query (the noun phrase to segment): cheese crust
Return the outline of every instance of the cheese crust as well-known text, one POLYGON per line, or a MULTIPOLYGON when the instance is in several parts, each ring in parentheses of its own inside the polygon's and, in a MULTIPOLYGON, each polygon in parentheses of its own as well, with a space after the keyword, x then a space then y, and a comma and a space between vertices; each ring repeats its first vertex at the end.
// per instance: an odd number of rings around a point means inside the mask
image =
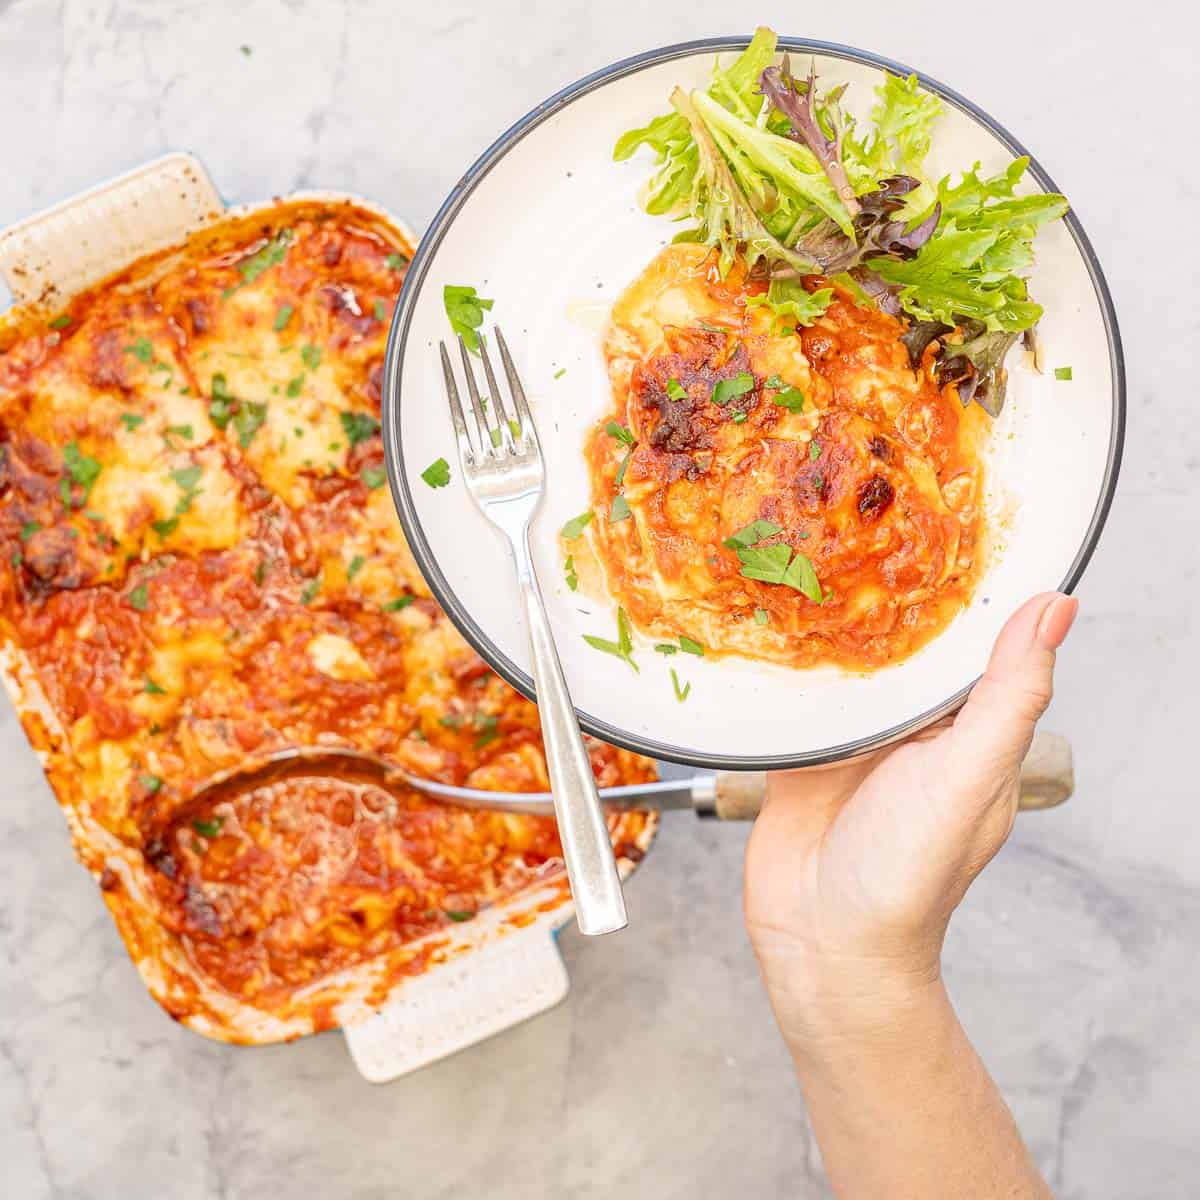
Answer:
MULTIPOLYGON (((532 885, 563 877, 553 821, 440 808, 413 793, 394 796, 360 783, 298 778, 263 785, 209 807, 192 801, 193 790, 210 776, 289 746, 340 745, 376 752, 425 777, 494 790, 542 790, 548 784, 535 708, 493 675, 453 630, 416 570, 386 490, 378 410, 387 327, 413 246, 377 214, 349 203, 290 202, 221 222, 78 296, 64 314, 16 313, 0 325, 0 624, 5 670, 25 726, 70 820, 78 855, 95 876, 148 986, 173 1016, 212 1036, 245 1041, 287 1037, 335 1024, 338 1000, 369 965, 371 1004, 438 954, 436 935, 532 885)), ((594 742, 591 756, 602 784, 633 783, 653 776, 647 761, 594 742)), ((646 815, 613 818, 614 840, 625 857, 639 858, 653 827, 646 815)))
POLYGON ((608 589, 642 631, 660 638, 690 637, 712 654, 732 654, 799 667, 830 665, 863 672, 899 662, 937 634, 969 600, 984 559, 982 422, 975 410, 964 411, 951 390, 938 388, 927 368, 912 370, 896 319, 859 305, 839 287, 828 310, 808 328, 785 329, 768 307, 746 303, 765 289, 737 266, 723 279, 706 247, 684 244, 666 248, 617 301, 605 346, 615 408, 591 433, 585 448, 596 518, 589 533, 608 589), (794 559, 787 583, 747 577, 745 567, 789 560, 794 559))

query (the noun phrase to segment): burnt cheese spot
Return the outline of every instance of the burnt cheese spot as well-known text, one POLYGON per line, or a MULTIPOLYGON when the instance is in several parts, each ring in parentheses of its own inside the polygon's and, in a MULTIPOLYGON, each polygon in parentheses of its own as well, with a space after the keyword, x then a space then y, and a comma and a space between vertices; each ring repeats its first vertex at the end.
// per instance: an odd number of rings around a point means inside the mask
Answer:
POLYGON ((892 448, 888 440, 881 435, 876 434, 872 436, 868 443, 868 448, 871 454, 875 457, 886 463, 891 461, 892 457, 892 448))
POLYGON ((748 354, 743 344, 732 346, 727 335, 701 330, 670 330, 667 337, 673 351, 653 359, 635 373, 632 387, 643 407, 655 413, 648 441, 654 449, 675 453, 688 453, 713 447, 712 433, 723 422, 731 420, 735 412, 747 412, 757 404, 759 397, 757 387, 722 406, 711 403, 710 399, 717 384, 750 372, 748 354), (687 396, 678 399, 671 397, 672 384, 682 388, 687 396))
POLYGON ((41 583, 70 590, 79 587, 84 580, 79 556, 78 539, 68 527, 59 526, 34 532, 24 551, 24 564, 41 583))
POLYGON ((857 508, 863 522, 875 522, 890 507, 894 500, 895 494, 893 486, 881 476, 874 475, 860 484, 857 494, 857 508))

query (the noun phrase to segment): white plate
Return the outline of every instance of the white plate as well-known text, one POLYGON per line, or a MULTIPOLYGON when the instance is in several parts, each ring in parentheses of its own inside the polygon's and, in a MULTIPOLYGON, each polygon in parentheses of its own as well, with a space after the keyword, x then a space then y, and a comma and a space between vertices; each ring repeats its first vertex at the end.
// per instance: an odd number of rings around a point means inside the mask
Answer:
MULTIPOLYGON (((584 728, 609 741, 661 758, 724 768, 773 768, 831 761, 886 743, 951 711, 983 669, 991 643, 1006 616, 1033 592, 1075 586, 1097 541, 1115 486, 1123 436, 1125 383, 1115 314, 1098 263, 1074 214, 1040 233, 1032 292, 1047 308, 1041 329, 1048 373, 1040 377, 1012 354, 1008 406, 996 425, 990 469, 992 509, 1015 513, 1001 553, 982 580, 972 604, 933 642, 904 663, 863 677, 829 669, 799 671, 740 660, 664 659, 642 644, 637 677, 626 664, 589 648, 581 635, 615 636, 615 605, 567 590, 555 534, 565 520, 591 507, 582 441, 611 399, 600 346, 608 307, 676 231, 669 221, 641 212, 637 189, 653 168, 642 154, 620 164, 611 159, 617 136, 664 110, 673 85, 705 86, 715 53, 737 53, 746 41, 723 39, 667 47, 614 65, 564 89, 511 128, 471 168, 441 208, 410 269, 390 334, 384 392, 384 431, 392 491, 413 550, 442 606, 485 659, 522 693, 533 695, 527 643, 507 546, 475 508, 460 479, 437 353, 438 340, 451 336, 441 296, 445 284, 472 285, 492 300, 524 381, 547 460, 548 490, 533 532, 534 554, 570 687, 584 728), (453 466, 450 487, 430 489, 419 473, 440 456, 453 466), (694 685, 686 704, 673 699, 669 664, 694 685), (1072 382, 1054 380, 1055 365, 1072 366, 1072 382)), ((921 77, 945 102, 929 166, 935 175, 981 161, 986 170, 1000 169, 1025 149, 986 115, 938 82, 921 77)), ((910 69, 847 47, 781 38, 781 48, 813 57, 823 85, 848 81, 851 107, 864 114, 884 68, 907 74, 910 69)), ((1057 190, 1035 159, 1027 174, 1031 189, 1057 190)))

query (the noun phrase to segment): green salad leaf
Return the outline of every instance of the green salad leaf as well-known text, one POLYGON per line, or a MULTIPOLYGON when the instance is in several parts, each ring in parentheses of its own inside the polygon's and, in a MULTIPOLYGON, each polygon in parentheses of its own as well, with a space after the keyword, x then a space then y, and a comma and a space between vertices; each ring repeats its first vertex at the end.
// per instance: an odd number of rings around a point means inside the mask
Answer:
POLYGON ((820 91, 815 75, 793 78, 787 56, 777 63, 777 36, 760 27, 745 50, 726 67, 717 60, 708 87, 670 93, 672 110, 621 136, 613 151, 619 161, 648 148, 659 162, 641 197, 646 211, 693 222, 677 239, 713 247, 722 275, 740 261, 754 277, 766 277, 768 288, 748 302, 774 311, 781 330, 811 324, 833 300, 832 288, 806 289, 803 276, 830 276, 856 300, 910 321, 905 337, 915 369, 923 369, 920 352, 936 341, 933 363, 940 382, 955 381, 964 404, 976 399, 992 412, 1003 403, 1003 358, 1018 334, 1033 328, 1043 309, 1029 294, 1027 281, 1034 264, 1033 241, 1039 229, 1067 212, 1066 198, 1055 194, 1016 194, 1029 162, 1019 158, 997 175, 983 176, 978 165, 936 181, 925 167, 943 105, 915 76, 883 75, 867 120, 859 123, 845 105, 846 84, 820 91))
POLYGON ((780 318, 778 327, 794 329, 798 326, 810 326, 824 313, 832 301, 834 294, 832 288, 823 288, 811 293, 805 289, 801 280, 797 278, 772 278, 765 293, 746 297, 747 307, 767 306, 780 318))

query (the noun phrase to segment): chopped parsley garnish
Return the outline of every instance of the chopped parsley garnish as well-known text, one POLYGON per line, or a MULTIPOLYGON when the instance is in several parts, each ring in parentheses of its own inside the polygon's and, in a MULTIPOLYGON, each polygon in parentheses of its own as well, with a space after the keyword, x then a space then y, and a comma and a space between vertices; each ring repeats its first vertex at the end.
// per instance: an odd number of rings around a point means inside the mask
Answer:
POLYGON ((671 378, 667 380, 666 389, 667 395, 674 400, 686 400, 689 394, 676 378, 671 378))
POLYGON ((239 264, 237 268, 242 277, 241 282, 227 291, 232 292, 243 286, 253 283, 266 271, 282 262, 286 256, 288 246, 292 239, 292 231, 285 228, 263 248, 252 256, 239 264))
POLYGON ((575 540, 579 538, 587 526, 593 519, 594 513, 589 510, 567 521, 560 530, 560 536, 565 540, 575 540))
POLYGON ((379 421, 369 414, 358 412, 340 412, 338 418, 352 448, 374 436, 379 432, 380 426, 379 421))
POLYGON ((409 259, 405 256, 399 253, 394 252, 388 254, 385 260, 385 264, 390 270, 397 271, 408 265, 409 259))
POLYGON ((179 522, 178 515, 167 519, 153 521, 151 524, 154 531, 159 537, 164 539, 168 537, 177 529, 179 522))
POLYGON ((682 703, 688 698, 692 686, 690 682, 685 685, 681 688, 680 682, 675 668, 671 668, 670 672, 673 684, 674 692, 677 701, 682 703))
POLYGON ((360 555, 355 555, 347 566, 346 573, 347 582, 352 580, 362 568, 365 564, 365 558, 360 555))
POLYGON ((810 443, 809 452, 809 458, 811 462, 815 462, 820 457, 821 451, 821 446, 815 439, 810 443))
POLYGON ((120 415, 119 419, 126 429, 130 431, 135 429, 143 423, 145 419, 143 416, 130 412, 125 412, 120 415))
POLYGON ((101 522, 105 520, 104 514, 93 510, 89 510, 84 513, 85 518, 94 522, 101 522))
POLYGON ((628 503, 623 494, 617 494, 614 498, 611 507, 609 518, 610 523, 616 523, 625 520, 631 516, 631 511, 628 503))
POLYGON ((215 817, 210 820, 193 820, 191 824, 193 829, 203 837, 210 839, 219 835, 223 825, 223 819, 220 817, 215 817))
POLYGON ((634 445, 635 439, 631 431, 626 427, 610 419, 605 428, 609 436, 628 446, 634 445))
POLYGON ((158 793, 162 786, 162 779, 155 774, 147 773, 143 773, 139 775, 139 781, 145 790, 152 794, 158 793))
POLYGON ((718 381, 713 390, 711 396, 712 402, 723 407, 732 400, 753 390, 755 385, 753 375, 748 372, 743 372, 730 379, 725 379, 718 381))
POLYGON ((72 319, 68 314, 63 314, 49 322, 49 328, 56 330, 61 330, 69 327, 72 323, 72 319))
POLYGON ((274 326, 275 331, 281 331, 285 329, 289 322, 294 312, 293 306, 286 304, 280 307, 275 317, 274 326))
POLYGON ((190 441, 194 436, 193 427, 189 424, 179 424, 177 425, 170 425, 165 428, 167 434, 181 437, 190 441))
POLYGON ((554 373, 553 378, 556 380, 564 376, 567 368, 563 367, 554 373))
POLYGON ((23 557, 21 551, 17 550, 10 555, 10 562, 14 567, 22 565, 23 557))
POLYGON ((768 520, 762 519, 757 519, 724 540, 723 545, 727 548, 733 550, 751 546, 782 531, 782 527, 768 520))
POLYGON ((679 652, 679 647, 673 643, 657 643, 654 647, 655 651, 666 656, 674 655, 679 652))
POLYGON ((434 461, 421 472, 421 477, 428 486, 435 489, 447 486, 451 476, 449 464, 445 458, 441 457, 434 461))
POLYGON ((756 623, 761 626, 768 625, 770 617, 768 610, 759 607, 754 610, 754 619, 756 623))
POLYGON ((163 695, 167 694, 166 689, 164 688, 147 675, 144 678, 144 685, 143 689, 144 693, 152 695, 163 695))
POLYGON ((1054 369, 1054 376, 1057 381, 1071 381, 1073 377, 1072 366, 1066 366, 1064 367, 1058 367, 1054 369))
POLYGON ((288 381, 286 388, 286 395, 290 398, 297 398, 302 392, 306 377, 304 372, 288 381))
POLYGON ((265 579, 270 563, 270 559, 266 557, 260 559, 255 568, 254 575, 254 581, 257 586, 261 587, 265 579))
POLYGON ((732 422, 738 424, 745 423, 748 418, 747 413, 739 410, 732 415, 732 422))
POLYGON ((493 308, 493 300, 479 297, 472 286, 446 285, 443 290, 443 300, 446 313, 452 327, 472 353, 479 354, 480 338, 478 331, 482 324, 484 312, 493 308))
POLYGON ((302 604, 307 605, 315 598, 320 589, 321 584, 321 580, 320 576, 316 576, 305 585, 300 594, 300 599, 302 604))
POLYGON ((480 749, 487 745, 498 737, 498 718, 491 714, 476 713, 473 719, 474 727, 479 731, 475 741, 475 748, 480 749))
POLYGON ((477 915, 475 911, 455 910, 443 910, 444 915, 452 922, 462 922, 469 921, 477 915))
POLYGON ((382 606, 382 611, 387 612, 392 612, 401 610, 412 604, 414 597, 411 595, 402 595, 384 603, 382 606))
POLYGON ((363 468, 360 472, 360 478, 369 490, 375 490, 383 486, 387 480, 386 470, 382 467, 369 466, 363 468))
POLYGON ((138 611, 146 611, 148 604, 148 586, 144 583, 131 589, 126 598, 131 607, 138 611))
POLYGON ((713 332, 728 335, 730 331, 725 327, 703 321, 699 321, 697 326, 709 332, 713 332))
POLYGON ((23 524, 20 533, 21 542, 27 542, 37 532, 41 529, 41 524, 34 519, 23 524))
POLYGON ((565 581, 569 590, 573 592, 577 590, 578 586, 578 577, 575 567, 572 555, 568 555, 564 562, 564 571, 565 581))
MULTIPOLYGON (((196 493, 198 484, 203 474, 203 468, 197 464, 193 464, 186 467, 174 470, 170 473, 170 477, 185 494, 187 505, 190 506, 191 499, 196 493)), ((187 511, 187 507, 181 507, 176 510, 181 513, 187 511)), ((181 499, 180 504, 185 504, 181 499)))
POLYGON ((242 401, 239 406, 237 413, 233 416, 233 424, 238 437, 239 444, 243 450, 248 448, 256 433, 266 420, 268 407, 265 402, 242 401))
POLYGON ((228 390, 226 378, 223 373, 217 373, 212 376, 211 387, 211 401, 208 412, 209 418, 218 429, 223 431, 227 426, 233 415, 236 404, 236 399, 228 390))
POLYGON ((377 299, 374 303, 374 315, 376 320, 382 323, 386 321, 387 317, 387 307, 385 302, 381 299, 377 299))
POLYGON ((615 656, 626 662, 637 674, 641 671, 632 657, 632 642, 631 629, 627 615, 622 607, 618 607, 617 624, 618 636, 616 642, 590 635, 583 635, 586 642, 595 649, 615 656))
POLYGON ((310 344, 305 344, 301 350, 301 358, 306 367, 312 370, 316 370, 320 365, 322 358, 322 349, 310 344))
POLYGON ((144 364, 150 364, 154 358, 153 346, 149 339, 140 336, 132 343, 124 347, 126 353, 130 353, 144 364))
POLYGON ((679 643, 681 651, 698 656, 704 656, 705 652, 703 646, 699 643, 685 635, 680 635, 679 639, 679 643))
POLYGON ((793 413, 801 412, 805 403, 805 396, 800 389, 786 384, 776 375, 767 381, 767 386, 778 389, 772 399, 773 404, 784 408, 793 413))
POLYGON ((765 547, 753 547, 739 548, 737 554, 742 563, 741 573, 743 577, 771 584, 782 584, 799 591, 815 603, 823 603, 823 593, 811 560, 801 552, 792 550, 790 546, 781 543, 765 547))
MULTIPOLYGON (((83 501, 80 506, 85 503, 102 469, 100 463, 95 459, 83 454, 79 449, 78 444, 74 440, 65 446, 63 452, 64 465, 71 481, 83 489, 83 501)), ((70 486, 65 479, 61 482, 67 487, 60 486, 60 493, 63 497, 65 506, 70 507, 70 486)))

